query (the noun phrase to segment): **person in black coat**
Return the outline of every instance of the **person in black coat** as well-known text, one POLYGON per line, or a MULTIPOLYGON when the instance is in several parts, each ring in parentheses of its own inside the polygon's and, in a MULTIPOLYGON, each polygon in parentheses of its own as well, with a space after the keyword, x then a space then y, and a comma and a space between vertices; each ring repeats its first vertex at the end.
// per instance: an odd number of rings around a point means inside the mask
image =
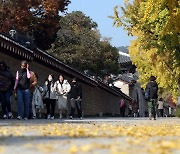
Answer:
POLYGON ((70 95, 71 111, 70 118, 73 119, 74 117, 75 108, 76 110, 77 108, 78 116, 81 120, 82 118, 82 108, 81 104, 82 98, 82 88, 81 84, 78 83, 76 78, 75 77, 72 79, 71 88, 70 95))
POLYGON ((146 84, 145 94, 145 98, 148 102, 148 107, 149 117, 150 121, 153 115, 154 120, 156 120, 157 108, 158 91, 158 85, 156 81, 156 77, 152 76, 150 78, 150 82, 148 82, 147 86, 146 84))

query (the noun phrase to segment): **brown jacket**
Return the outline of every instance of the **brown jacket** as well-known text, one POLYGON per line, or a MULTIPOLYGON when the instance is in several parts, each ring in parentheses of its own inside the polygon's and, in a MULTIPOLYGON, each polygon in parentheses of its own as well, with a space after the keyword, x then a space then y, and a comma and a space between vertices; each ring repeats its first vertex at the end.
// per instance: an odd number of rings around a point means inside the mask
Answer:
POLYGON ((34 92, 35 88, 35 87, 37 84, 37 78, 34 72, 30 71, 31 76, 30 79, 30 91, 33 92, 34 92))

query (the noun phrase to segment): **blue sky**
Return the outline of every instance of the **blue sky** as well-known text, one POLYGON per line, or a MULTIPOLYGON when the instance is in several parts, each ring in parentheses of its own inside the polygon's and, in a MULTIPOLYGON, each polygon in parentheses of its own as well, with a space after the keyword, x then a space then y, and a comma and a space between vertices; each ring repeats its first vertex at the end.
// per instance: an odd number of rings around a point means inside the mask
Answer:
POLYGON ((122 46, 129 46, 130 44, 130 40, 132 40, 132 38, 128 36, 126 31, 121 28, 119 28, 113 27, 113 20, 107 17, 113 15, 113 10, 114 6, 119 5, 123 6, 124 2, 124 0, 72 0, 70 5, 68 7, 68 12, 77 11, 81 11, 91 18, 94 21, 98 24, 98 29, 103 37, 111 37, 112 39, 111 43, 112 45, 117 47, 122 46))

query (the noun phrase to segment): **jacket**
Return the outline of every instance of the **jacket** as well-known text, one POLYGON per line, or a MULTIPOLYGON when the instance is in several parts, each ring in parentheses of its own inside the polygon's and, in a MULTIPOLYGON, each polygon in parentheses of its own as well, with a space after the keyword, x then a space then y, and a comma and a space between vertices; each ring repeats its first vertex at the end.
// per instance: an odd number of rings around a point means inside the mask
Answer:
POLYGON ((70 98, 78 99, 76 98, 80 97, 81 100, 82 98, 82 88, 80 84, 78 83, 72 83, 71 85, 70 98))
POLYGON ((30 91, 33 92, 34 92, 35 88, 37 84, 37 78, 34 72, 30 71, 30 76, 31 74, 30 81, 30 91))
POLYGON ((145 91, 145 95, 148 95, 148 99, 147 100, 153 99, 157 99, 158 97, 158 86, 156 81, 150 81, 147 85, 145 91))
POLYGON ((64 80, 63 83, 59 83, 61 82, 59 80, 55 82, 55 87, 57 96, 61 96, 62 95, 67 96, 71 89, 71 87, 67 80, 64 80))
POLYGON ((46 98, 53 99, 57 99, 57 97, 55 89, 56 89, 55 84, 51 82, 50 88, 49 89, 47 84, 44 84, 43 89, 43 98, 46 99, 46 98))
POLYGON ((39 86, 36 86, 34 92, 33 93, 32 104, 38 106, 39 108, 43 108, 43 100, 42 96, 43 88, 39 86))

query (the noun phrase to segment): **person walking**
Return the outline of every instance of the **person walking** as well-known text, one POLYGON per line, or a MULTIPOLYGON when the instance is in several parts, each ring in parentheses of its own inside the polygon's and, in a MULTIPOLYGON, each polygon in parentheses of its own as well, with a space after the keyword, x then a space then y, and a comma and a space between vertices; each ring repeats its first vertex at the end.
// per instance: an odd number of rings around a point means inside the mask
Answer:
POLYGON ((63 116, 62 115, 63 111, 67 112, 66 113, 67 118, 68 117, 68 113, 67 100, 67 96, 71 89, 71 87, 67 80, 65 80, 63 75, 61 74, 60 73, 59 78, 56 82, 55 84, 56 86, 56 93, 58 98, 57 100, 57 104, 59 112, 60 117, 58 118, 62 119, 63 116))
POLYGON ((145 91, 145 98, 148 102, 148 106, 149 118, 151 121, 152 117, 152 115, 155 121, 156 119, 157 110, 157 106, 158 90, 158 85, 156 81, 156 77, 152 76, 150 78, 150 82, 147 83, 145 91))
POLYGON ((123 99, 121 99, 120 102, 120 113, 121 117, 125 117, 125 111, 126 105, 123 99))
POLYGON ((3 115, 3 119, 11 118, 13 117, 11 109, 10 96, 11 98, 13 87, 12 89, 13 82, 14 84, 12 72, 9 70, 5 62, 0 62, 0 99, 3 115))
POLYGON ((32 71, 30 71, 30 76, 31 74, 30 81, 30 97, 29 112, 29 119, 31 119, 33 114, 32 109, 32 101, 34 92, 36 87, 38 83, 37 78, 37 74, 32 71))
POLYGON ((133 112, 132 105, 130 103, 128 106, 128 117, 132 117, 133 115, 132 110, 133 112))
POLYGON ((164 102, 163 104, 163 99, 161 97, 158 102, 158 107, 159 117, 163 117, 163 112, 164 112, 163 108, 164 102))
POLYGON ((18 110, 18 115, 17 119, 21 120, 24 116, 24 120, 27 120, 29 116, 29 112, 30 96, 30 75, 29 66, 27 62, 28 61, 22 61, 21 64, 21 69, 16 72, 16 79, 14 89, 17 93, 18 110), (23 111, 23 107, 24 109, 24 114, 23 111))
MULTIPOLYGON (((38 112, 38 117, 41 118, 41 109, 44 108, 43 99, 42 95, 43 93, 43 88, 41 86, 37 85, 36 84, 34 91, 33 91, 32 106, 32 111, 33 117, 31 118, 35 119, 37 118, 37 114, 38 112)), ((35 75, 38 81, 38 77, 36 73, 35 75)))
POLYGON ((47 115, 47 119, 52 119, 53 121, 54 117, 55 107, 57 98, 55 90, 54 76, 51 74, 49 74, 47 80, 45 82, 43 89, 44 102, 46 105, 47 115))
POLYGON ((71 111, 70 115, 70 119, 73 119, 74 117, 74 113, 77 108, 78 117, 81 119, 82 119, 82 107, 81 103, 82 99, 82 88, 81 84, 78 83, 76 78, 74 77, 72 80, 71 86, 70 97, 71 111))

